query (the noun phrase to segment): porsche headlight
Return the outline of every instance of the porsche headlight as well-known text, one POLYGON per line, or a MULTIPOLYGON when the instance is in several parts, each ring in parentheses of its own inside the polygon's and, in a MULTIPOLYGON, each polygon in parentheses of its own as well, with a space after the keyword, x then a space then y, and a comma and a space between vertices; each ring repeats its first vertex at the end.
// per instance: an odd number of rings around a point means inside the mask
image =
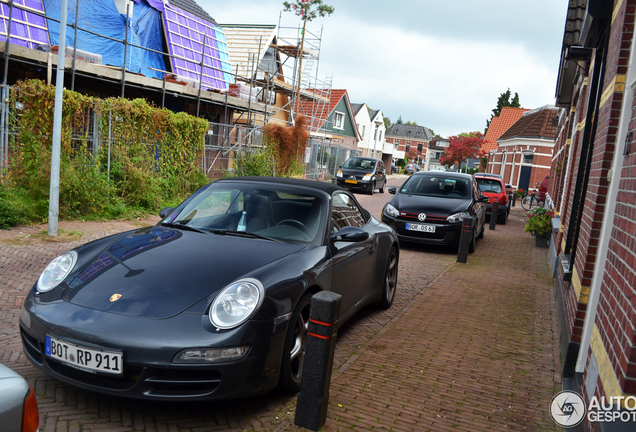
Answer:
POLYGON ((461 223, 463 220, 464 215, 469 216, 471 215, 467 212, 460 212, 447 217, 447 221, 451 223, 461 223))
POLYGON ((68 275, 72 270, 77 260, 77 253, 74 251, 69 251, 57 257, 49 263, 40 276, 37 283, 37 292, 47 292, 59 285, 68 275))
POLYGON ((399 212, 395 207, 390 204, 387 203, 384 209, 384 213, 389 216, 396 217, 400 216, 399 215, 399 212))
POLYGON ((371 180, 372 176, 371 174, 366 174, 363 178, 362 180, 366 180, 367 181, 371 180))
POLYGON ((341 178, 343 177, 343 174, 341 170, 338 170, 337 175, 336 173, 336 177, 341 178))
POLYGON ((223 329, 228 329, 236 327, 248 320, 262 304, 264 297, 264 289, 260 281, 253 279, 244 279, 233 283, 222 290, 212 304, 209 313, 209 318, 212 324, 218 328, 223 329))

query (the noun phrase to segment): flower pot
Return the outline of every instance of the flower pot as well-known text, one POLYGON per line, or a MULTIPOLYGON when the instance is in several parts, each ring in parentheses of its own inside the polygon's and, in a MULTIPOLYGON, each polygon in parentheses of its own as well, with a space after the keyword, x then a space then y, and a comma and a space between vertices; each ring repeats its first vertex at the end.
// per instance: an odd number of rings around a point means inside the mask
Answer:
POLYGON ((536 234, 535 237, 535 246, 538 247, 544 248, 548 247, 550 238, 550 233, 546 233, 544 234, 536 234))

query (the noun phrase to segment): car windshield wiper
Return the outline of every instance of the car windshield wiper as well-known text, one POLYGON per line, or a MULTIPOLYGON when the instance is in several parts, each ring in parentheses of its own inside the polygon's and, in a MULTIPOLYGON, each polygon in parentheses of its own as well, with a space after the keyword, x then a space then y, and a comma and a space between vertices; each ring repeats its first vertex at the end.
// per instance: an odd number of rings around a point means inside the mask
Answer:
POLYGON ((267 240, 279 243, 284 243, 277 239, 271 237, 265 236, 252 232, 243 231, 223 230, 210 230, 210 232, 214 234, 225 235, 230 235, 244 237, 255 238, 267 240))
POLYGON ((163 222, 165 223, 161 223, 161 225, 166 227, 179 229, 192 231, 201 233, 205 234, 209 234, 209 231, 204 230, 197 228, 191 226, 175 223, 163 222))

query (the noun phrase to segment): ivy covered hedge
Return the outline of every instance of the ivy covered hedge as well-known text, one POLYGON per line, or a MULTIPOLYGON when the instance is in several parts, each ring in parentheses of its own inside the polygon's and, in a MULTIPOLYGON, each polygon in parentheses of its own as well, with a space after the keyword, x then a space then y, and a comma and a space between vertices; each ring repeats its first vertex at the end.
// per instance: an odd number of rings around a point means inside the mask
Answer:
MULTIPOLYGON (((151 106, 143 99, 129 100, 121 98, 98 99, 64 89, 61 152, 60 196, 60 218, 104 219, 134 216, 138 213, 156 212, 161 206, 175 204, 192 192, 206 183, 207 179, 201 169, 204 136, 208 128, 207 121, 182 113, 176 113, 151 106), (99 144, 92 142, 94 123, 98 128, 99 144), (111 140, 109 153, 109 123, 111 140)), ((0 187, 0 228, 26 223, 42 222, 47 220, 55 88, 36 79, 17 83, 11 94, 10 106, 19 108, 12 111, 10 144, 8 162, 9 168, 0 187)))

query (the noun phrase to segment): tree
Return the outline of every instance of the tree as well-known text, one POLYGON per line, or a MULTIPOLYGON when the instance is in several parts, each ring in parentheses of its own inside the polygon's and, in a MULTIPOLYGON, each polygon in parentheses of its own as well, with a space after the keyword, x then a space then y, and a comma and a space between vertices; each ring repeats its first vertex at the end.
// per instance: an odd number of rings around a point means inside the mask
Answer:
POLYGON ((403 124, 402 118, 401 115, 398 117, 398 121, 397 119, 396 124, 403 124))
POLYGON ((385 125, 385 129, 389 129, 392 123, 389 117, 383 117, 384 125, 385 125))
POLYGON ((472 132, 449 137, 449 146, 442 155, 439 160, 440 163, 448 167, 456 165, 461 166, 461 163, 470 158, 481 158, 484 154, 482 148, 484 136, 479 132, 472 132))
POLYGON ((435 133, 433 129, 431 128, 427 128, 430 132, 432 137, 438 138, 442 138, 441 137, 439 134, 435 133))
POLYGON ((486 133, 492 120, 495 116, 499 116, 503 107, 509 107, 520 108, 519 95, 515 91, 514 97, 510 100, 511 96, 511 92, 508 87, 507 91, 501 94, 498 99, 496 108, 492 110, 493 113, 488 121, 487 119, 487 125, 484 131, 484 135, 486 133))
POLYGON ((408 121, 404 124, 407 125, 413 125, 417 126, 417 123, 415 121, 411 122, 412 121, 408 121))
POLYGON ((302 62, 304 46, 306 23, 315 19, 318 17, 323 17, 331 15, 335 9, 331 6, 325 5, 322 0, 298 0, 291 3, 287 1, 283 2, 284 7, 283 11, 293 11, 298 16, 302 17, 303 21, 303 25, 299 57, 298 84, 298 91, 300 92, 302 66, 302 62))

